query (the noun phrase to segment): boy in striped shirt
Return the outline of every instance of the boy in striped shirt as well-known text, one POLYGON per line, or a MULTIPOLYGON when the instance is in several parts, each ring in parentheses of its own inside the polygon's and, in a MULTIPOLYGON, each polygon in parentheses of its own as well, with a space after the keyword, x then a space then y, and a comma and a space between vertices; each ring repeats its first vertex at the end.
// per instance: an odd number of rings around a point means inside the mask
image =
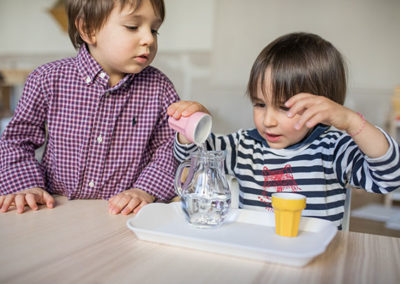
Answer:
MULTIPOLYGON (((307 196, 307 205, 302 215, 331 220, 341 229, 346 195, 346 188, 350 186, 362 188, 369 192, 381 193, 385 194, 400 187, 400 163, 399 146, 396 141, 381 129, 367 122, 363 116, 343 106, 346 92, 346 78, 344 62, 341 55, 331 43, 314 34, 302 33, 292 33, 278 38, 263 49, 253 64, 248 84, 247 91, 253 105, 253 117, 255 129, 240 130, 232 134, 219 136, 211 134, 206 142, 207 150, 226 150, 225 172, 235 177, 239 184, 239 207, 262 210, 271 210, 271 194, 275 192, 297 192, 307 196)), ((170 106, 167 113, 177 119, 199 111, 208 112, 207 108, 196 102, 181 101, 170 106)), ((177 159, 181 161, 187 159, 196 148, 180 133, 176 138, 174 151, 177 159)))

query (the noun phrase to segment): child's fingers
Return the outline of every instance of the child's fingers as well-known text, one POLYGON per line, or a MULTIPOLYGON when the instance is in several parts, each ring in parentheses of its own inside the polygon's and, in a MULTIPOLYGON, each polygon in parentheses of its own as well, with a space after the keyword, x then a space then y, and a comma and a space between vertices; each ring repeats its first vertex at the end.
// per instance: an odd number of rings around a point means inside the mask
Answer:
POLYGON ((294 117, 296 114, 301 115, 309 108, 316 103, 315 99, 311 97, 303 97, 302 99, 298 99, 300 98, 299 96, 296 100, 292 101, 290 108, 287 114, 289 118, 290 117, 294 117))
POLYGON ((118 196, 115 196, 111 197, 108 201, 108 210, 110 214, 112 214, 114 207, 115 202, 118 196))
POLYGON ((54 208, 55 200, 52 195, 47 192, 45 190, 43 193, 43 204, 46 204, 47 208, 54 208))
POLYGON ((178 119, 181 117, 182 113, 187 107, 193 103, 194 102, 188 101, 180 101, 170 105, 167 110, 167 114, 170 116, 172 116, 176 119, 178 119))
POLYGON ((111 215, 114 206, 115 200, 117 197, 117 195, 114 195, 116 196, 111 196, 113 197, 109 198, 108 203, 108 210, 111 215))
POLYGON ((14 201, 15 195, 13 194, 9 194, 8 196, 7 194, 4 200, 0 211, 3 212, 7 212, 9 208, 14 201))
POLYGON ((37 204, 35 195, 31 193, 27 193, 25 197, 26 202, 28 205, 32 210, 36 210, 38 209, 38 205, 37 204))
POLYGON ((26 205, 25 198, 25 194, 17 194, 15 197, 15 204, 17 211, 17 213, 22 214, 24 211, 25 203, 26 205))
POLYGON ((168 116, 172 116, 176 119, 180 119, 182 115, 183 116, 185 117, 189 116, 194 113, 200 111, 209 113, 207 109, 202 105, 199 103, 192 101, 180 101, 170 105, 167 111, 168 116))
POLYGON ((111 214, 119 214, 124 207, 129 203, 131 198, 128 196, 124 194, 118 194, 110 204, 111 206, 109 210, 111 214))
POLYGON ((5 199, 5 196, 0 196, 0 208, 1 208, 5 199))
POLYGON ((174 115, 173 115, 175 119, 179 119, 182 115, 184 116, 188 116, 195 112, 195 107, 193 107, 197 105, 197 103, 190 101, 180 101, 182 102, 178 105, 177 106, 174 115))
POLYGON ((138 199, 134 198, 133 197, 130 201, 121 212, 121 214, 126 215, 127 215, 133 212, 134 209, 137 208, 140 203, 140 201, 138 199))
POLYGON ((125 215, 133 212, 137 212, 140 208, 146 204, 151 203, 154 199, 154 197, 144 191, 140 189, 135 188, 123 192, 109 199, 109 212, 112 214, 118 214, 120 213, 125 215))
POLYGON ((302 115, 295 125, 295 128, 298 130, 305 126, 308 128, 311 128, 315 126, 322 121, 323 117, 322 117, 321 113, 315 112, 317 113, 307 111, 302 115))
POLYGON ((192 114, 196 112, 204 112, 209 113, 207 109, 202 105, 198 103, 194 102, 192 104, 188 105, 182 113, 182 115, 186 117, 186 116, 190 116, 192 114))
POLYGON ((297 102, 309 97, 316 97, 312 95, 307 93, 299 93, 291 97, 285 102, 285 106, 290 108, 291 107, 297 102))
POLYGON ((180 102, 178 102, 171 104, 167 109, 167 113, 169 116, 173 116, 173 115, 175 112, 177 107, 180 102))
POLYGON ((315 126, 319 123, 321 123, 330 125, 329 116, 330 114, 331 116, 332 111, 329 107, 329 105, 321 103, 321 104, 312 105, 311 107, 306 109, 302 115, 300 117, 295 126, 296 129, 299 129, 305 125, 306 127, 311 128, 315 126))

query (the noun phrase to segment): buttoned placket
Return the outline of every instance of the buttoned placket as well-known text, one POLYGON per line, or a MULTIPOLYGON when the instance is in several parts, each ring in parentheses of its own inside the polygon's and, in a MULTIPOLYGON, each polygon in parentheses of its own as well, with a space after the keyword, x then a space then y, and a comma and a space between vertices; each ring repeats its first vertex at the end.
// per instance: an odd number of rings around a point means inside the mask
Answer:
MULTIPOLYGON (((105 132, 104 128, 101 128, 97 134, 97 139, 96 137, 97 144, 102 144, 104 142, 104 138, 105 132)), ((110 92, 109 91, 105 91, 100 101, 101 104, 103 102, 105 104, 104 100, 105 100, 110 96, 110 92)), ((103 71, 100 75, 105 74, 103 71)))
POLYGON ((112 111, 107 103, 107 100, 110 96, 110 91, 106 90, 99 98, 97 110, 93 122, 91 139, 86 168, 85 180, 86 186, 82 185, 88 190, 88 198, 98 198, 99 187, 102 187, 102 178, 104 171, 104 163, 109 145, 107 136, 110 131, 109 127, 113 128, 112 126, 114 119, 112 116, 114 112, 112 111))

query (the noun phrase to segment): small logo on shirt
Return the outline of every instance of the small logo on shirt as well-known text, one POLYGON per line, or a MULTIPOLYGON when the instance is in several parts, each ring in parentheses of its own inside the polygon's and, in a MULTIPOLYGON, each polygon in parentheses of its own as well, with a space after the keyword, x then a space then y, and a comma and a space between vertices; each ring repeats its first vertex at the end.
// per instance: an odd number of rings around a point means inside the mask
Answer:
POLYGON ((266 204, 266 210, 273 210, 271 206, 271 198, 268 194, 268 188, 276 188, 276 190, 270 192, 272 193, 276 192, 289 191, 296 192, 301 190, 294 179, 291 167, 291 165, 287 165, 282 169, 270 170, 265 165, 263 169, 264 181, 264 189, 262 195, 257 198, 261 201, 266 204))

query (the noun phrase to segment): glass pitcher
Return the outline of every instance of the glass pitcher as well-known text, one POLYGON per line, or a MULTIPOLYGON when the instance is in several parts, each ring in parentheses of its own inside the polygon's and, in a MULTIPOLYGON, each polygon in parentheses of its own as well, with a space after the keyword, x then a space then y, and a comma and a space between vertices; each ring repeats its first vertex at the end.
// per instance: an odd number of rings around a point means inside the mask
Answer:
POLYGON ((181 203, 183 211, 189 223, 197 227, 204 228, 215 227, 221 225, 224 221, 229 211, 231 200, 231 194, 228 183, 224 171, 224 163, 225 153, 222 151, 205 151, 201 150, 192 153, 190 161, 186 161, 179 166, 175 178, 175 188, 176 192, 181 198, 181 203), (183 185, 181 181, 182 172, 186 167, 190 167, 188 175, 183 185))

